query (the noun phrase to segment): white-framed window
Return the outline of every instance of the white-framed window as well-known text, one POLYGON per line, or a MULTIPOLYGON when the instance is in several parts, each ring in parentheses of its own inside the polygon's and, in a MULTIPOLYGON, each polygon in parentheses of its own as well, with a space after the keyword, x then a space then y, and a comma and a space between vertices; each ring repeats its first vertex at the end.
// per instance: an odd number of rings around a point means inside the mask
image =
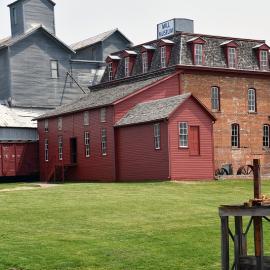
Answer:
POLYGON ((188 146, 188 123, 186 122, 180 122, 179 125, 179 147, 182 148, 187 148, 188 146))
POLYGON ((107 155, 107 132, 106 128, 102 128, 101 131, 101 151, 103 156, 107 155))
POLYGON ((58 138, 58 157, 61 162, 63 159, 63 138, 64 137, 60 136, 58 138))
POLYGON ((84 138, 85 150, 85 157, 90 157, 90 136, 89 132, 86 131, 84 134, 84 138))
POLYGON ((85 111, 83 114, 83 120, 84 126, 88 126, 89 124, 89 111, 85 111))
POLYGON ((252 88, 248 90, 248 111, 251 112, 256 112, 256 90, 252 88))
POLYGON ((18 24, 17 13, 17 8, 15 7, 12 8, 12 13, 13 21, 14 25, 17 25, 18 24))
POLYGON ((57 126, 59 131, 61 131, 63 126, 63 125, 62 121, 63 123, 62 117, 58 117, 57 122, 57 126))
POLYGON ((125 57, 124 61, 125 67, 125 77, 129 77, 130 75, 130 58, 129 57, 125 57))
POLYGON ((44 122, 44 130, 47 134, 49 131, 49 123, 48 119, 45 119, 44 122))
POLYGON ((166 55, 166 46, 162 46, 161 48, 160 46, 160 55, 161 59, 160 57, 161 64, 161 68, 165 68, 167 66, 166 61, 167 56, 166 55))
POLYGON ((108 65, 108 73, 109 81, 112 81, 113 79, 113 67, 112 62, 109 62, 108 65))
POLYGON ((195 45, 194 49, 194 53, 195 65, 203 65, 203 45, 201 44, 195 44, 194 47, 195 45))
POLYGON ((45 155, 45 161, 48 162, 49 160, 49 143, 48 139, 45 139, 44 143, 45 155))
POLYGON ((220 109, 220 91, 218 87, 215 86, 211 88, 211 102, 212 110, 219 111, 220 109))
POLYGON ((263 147, 268 147, 269 149, 270 145, 270 126, 267 124, 266 123, 263 127, 263 147))
POLYGON ((231 68, 236 68, 237 58, 236 48, 232 47, 228 47, 228 67, 231 68))
POLYGON ((51 78, 55 79, 59 78, 59 69, 58 60, 51 60, 51 78))
POLYGON ((268 61, 268 51, 266 50, 261 50, 260 53, 260 69, 263 70, 268 70, 269 66, 268 61))
POLYGON ((143 52, 142 55, 142 71, 143 73, 147 73, 148 71, 148 54, 147 52, 143 52))
POLYGON ((100 109, 100 120, 102 123, 107 121, 106 120, 107 111, 106 107, 104 107, 100 109))
POLYGON ((154 123, 154 146, 156 150, 160 150, 161 149, 160 134, 160 123, 156 123, 155 125, 154 123))
POLYGON ((234 124, 231 125, 231 146, 234 148, 239 148, 240 146, 240 129, 239 124, 234 123, 234 124))

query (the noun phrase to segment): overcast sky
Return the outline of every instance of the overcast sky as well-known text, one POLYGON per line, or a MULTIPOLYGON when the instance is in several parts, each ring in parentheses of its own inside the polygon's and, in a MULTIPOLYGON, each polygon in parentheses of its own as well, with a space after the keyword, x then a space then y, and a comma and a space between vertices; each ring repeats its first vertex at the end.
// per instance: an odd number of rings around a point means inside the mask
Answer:
MULTIPOLYGON (((56 32, 58 37, 68 44, 72 43, 114 28, 118 28, 131 40, 136 44, 145 42, 156 38, 156 24, 174 18, 188 18, 195 20, 195 32, 198 33, 238 37, 270 40, 270 23, 269 19, 270 5, 270 0, 228 0, 224 1, 218 0, 170 0, 166 1, 158 0, 137 0, 133 1, 121 0, 54 0, 56 3, 55 11, 56 19, 56 32)), ((0 38, 5 37, 10 35, 9 9, 6 6, 13 0, 0 0, 0 38)))

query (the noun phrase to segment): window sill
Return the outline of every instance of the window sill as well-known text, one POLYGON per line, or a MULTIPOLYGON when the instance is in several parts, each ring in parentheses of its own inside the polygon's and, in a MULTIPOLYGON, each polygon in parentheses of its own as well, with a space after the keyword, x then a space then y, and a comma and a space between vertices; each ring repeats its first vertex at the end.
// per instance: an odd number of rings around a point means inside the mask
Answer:
POLYGON ((232 147, 231 150, 235 151, 240 150, 242 149, 239 147, 232 147))
POLYGON ((248 111, 248 114, 252 114, 251 115, 253 114, 254 115, 258 114, 256 113, 258 112, 248 111))
POLYGON ((221 113, 221 111, 220 110, 212 109, 212 112, 215 113, 221 113))
POLYGON ((189 149, 189 147, 187 147, 179 146, 179 149, 189 149))

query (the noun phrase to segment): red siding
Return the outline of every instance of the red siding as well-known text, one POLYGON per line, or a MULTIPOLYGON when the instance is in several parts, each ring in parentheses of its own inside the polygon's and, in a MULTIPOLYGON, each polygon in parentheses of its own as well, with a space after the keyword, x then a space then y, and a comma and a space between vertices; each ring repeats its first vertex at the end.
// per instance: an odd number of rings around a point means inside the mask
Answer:
MULTIPOLYGON (((209 117, 193 99, 188 99, 173 115, 169 121, 169 134, 170 156, 171 179, 178 180, 190 179, 199 180, 213 179, 214 174, 213 157, 213 149, 212 126, 212 121, 209 117), (192 155, 195 153, 190 153, 190 149, 179 148, 179 133, 178 126, 179 122, 187 122, 189 126, 199 126, 200 135, 199 136, 200 155, 192 155)), ((189 140, 191 139, 189 135, 189 140)))
POLYGON ((39 122, 40 149, 41 171, 42 180, 48 181, 48 179, 52 177, 55 170, 55 163, 59 166, 70 165, 70 138, 77 138, 77 166, 69 167, 68 168, 65 175, 66 180, 79 181, 93 181, 97 180, 104 181, 111 181, 115 179, 115 165, 114 142, 113 117, 113 107, 107 107, 107 120, 104 124, 100 122, 100 109, 89 111, 90 125, 85 127, 83 124, 83 112, 63 117, 63 131, 57 131, 57 119, 49 119, 49 133, 44 133, 44 121, 39 122), (107 155, 102 157, 101 150, 101 128, 107 128, 107 155), (90 133, 90 158, 85 157, 84 134, 85 130, 90 133), (59 161, 58 156, 58 136, 63 136, 63 161, 59 161), (45 162, 44 139, 49 138, 49 162, 45 162))
POLYGON ((151 87, 146 90, 132 96, 120 102, 115 105, 115 120, 116 122, 122 118, 129 110, 139 103, 145 102, 149 101, 168 97, 176 95, 178 95, 180 91, 179 80, 179 74, 176 74, 176 75, 166 80, 155 86, 151 87))
POLYGON ((37 174, 39 171, 38 148, 38 143, 0 143, 0 176, 8 177, 19 176, 29 176, 37 174))
POLYGON ((168 153, 167 123, 162 122, 160 127, 161 139, 161 150, 155 150, 154 143, 154 129, 153 124, 146 124, 127 127, 123 127, 116 129, 117 147, 117 162, 118 166, 117 173, 117 178, 122 181, 151 180, 163 180, 168 179, 169 174, 168 153))

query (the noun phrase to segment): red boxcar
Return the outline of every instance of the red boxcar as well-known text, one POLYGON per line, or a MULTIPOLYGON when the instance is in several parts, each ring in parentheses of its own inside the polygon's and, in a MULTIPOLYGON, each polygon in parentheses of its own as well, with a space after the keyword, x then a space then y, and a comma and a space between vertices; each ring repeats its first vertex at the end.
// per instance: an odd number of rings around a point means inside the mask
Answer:
POLYGON ((26 142, 22 143, 16 142, 9 143, 0 143, 0 177, 28 176, 33 176, 38 174, 39 170, 38 146, 38 142, 26 142))

